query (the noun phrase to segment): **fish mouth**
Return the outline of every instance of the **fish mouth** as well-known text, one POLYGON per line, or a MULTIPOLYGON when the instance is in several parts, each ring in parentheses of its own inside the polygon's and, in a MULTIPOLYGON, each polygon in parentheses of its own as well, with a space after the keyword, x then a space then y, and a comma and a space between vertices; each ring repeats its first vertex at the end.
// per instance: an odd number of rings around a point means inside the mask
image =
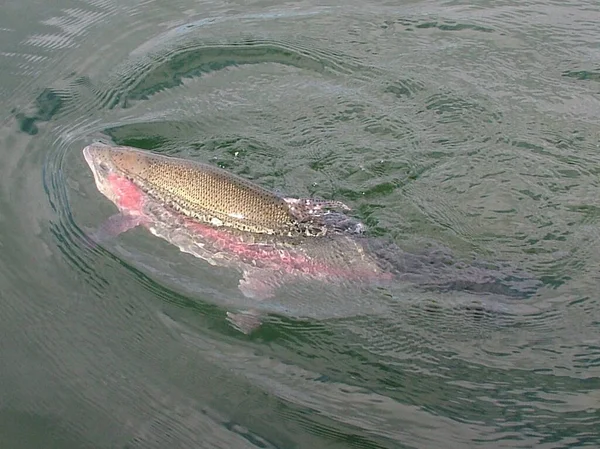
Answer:
POLYGON ((92 145, 87 145, 83 150, 83 155, 85 160, 91 169, 93 170, 95 163, 92 155, 93 147, 92 145))
POLYGON ((106 152, 110 147, 106 145, 94 143, 96 144, 91 144, 85 147, 82 152, 85 160, 89 167, 94 177, 97 188, 101 191, 103 191, 103 187, 109 174, 114 171, 111 166, 110 160, 106 160, 108 155, 106 152))
POLYGON ((101 152, 111 148, 110 146, 99 143, 94 143, 86 146, 83 150, 83 154, 86 161, 90 166, 95 165, 101 157, 101 152))
POLYGON ((94 156, 94 145, 87 145, 83 150, 83 155, 85 160, 93 174, 96 185, 100 185, 101 179, 99 176, 97 164, 99 164, 97 160, 94 156))

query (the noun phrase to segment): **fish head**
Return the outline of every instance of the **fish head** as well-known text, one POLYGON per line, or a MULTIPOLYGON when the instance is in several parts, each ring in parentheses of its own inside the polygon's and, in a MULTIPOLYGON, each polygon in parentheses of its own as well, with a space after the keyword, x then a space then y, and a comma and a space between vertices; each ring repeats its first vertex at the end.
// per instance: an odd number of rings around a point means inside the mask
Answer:
POLYGON ((83 155, 93 175, 97 189, 106 197, 118 205, 123 201, 123 197, 134 193, 139 194, 130 179, 132 175, 144 169, 145 161, 140 151, 127 147, 115 147, 98 143, 94 143, 87 146, 83 149, 83 155))

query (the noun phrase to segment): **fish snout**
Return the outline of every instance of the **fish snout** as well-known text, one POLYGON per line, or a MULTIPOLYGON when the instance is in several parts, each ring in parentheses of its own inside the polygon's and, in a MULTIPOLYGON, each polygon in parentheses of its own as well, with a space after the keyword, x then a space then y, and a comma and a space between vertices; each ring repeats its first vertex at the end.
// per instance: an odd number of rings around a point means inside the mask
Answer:
POLYGON ((100 144, 90 144, 83 149, 83 156, 94 176, 95 180, 98 185, 104 181, 112 171, 113 164, 111 162, 110 153, 106 150, 111 147, 100 144))

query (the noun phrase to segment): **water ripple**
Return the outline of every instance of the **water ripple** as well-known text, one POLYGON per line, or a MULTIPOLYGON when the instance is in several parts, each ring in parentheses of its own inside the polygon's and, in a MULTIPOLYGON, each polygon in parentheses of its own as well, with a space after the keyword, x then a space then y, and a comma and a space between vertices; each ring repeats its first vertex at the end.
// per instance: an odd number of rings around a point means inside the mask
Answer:
MULTIPOLYGON (((260 7, 251 2, 241 14, 232 5, 205 4, 200 13, 183 0, 165 8, 152 1, 134 5, 96 0, 54 13, 27 36, 17 35, 15 48, 1 48, 2 99, 7 98, 10 132, 3 139, 0 246, 13 262, 2 258, 0 319, 6 335, 0 344, 9 361, 1 377, 13 409, 57 414, 57 427, 110 447, 160 447, 184 444, 201 447, 410 447, 521 446, 571 447, 594 444, 600 351, 596 290, 598 266, 598 142, 597 24, 591 19, 592 1, 477 5, 464 2, 364 5, 352 2, 342 7, 260 7), (523 267, 545 282, 542 291, 525 301, 456 292, 425 292, 402 285, 384 289, 318 289, 313 285, 287 285, 263 327, 251 336, 240 335, 224 320, 224 312, 237 305, 239 274, 209 266, 140 231, 131 232, 100 248, 90 248, 86 233, 116 210, 96 191, 80 149, 95 138, 213 163, 285 194, 339 199, 349 203, 372 235, 390 238, 406 249, 421 249, 433 241, 453 248, 460 259, 505 260, 508 267, 523 267), (308 316, 280 316, 297 307, 308 316)), ((0 37, 19 34, 1 23, 0 37)))

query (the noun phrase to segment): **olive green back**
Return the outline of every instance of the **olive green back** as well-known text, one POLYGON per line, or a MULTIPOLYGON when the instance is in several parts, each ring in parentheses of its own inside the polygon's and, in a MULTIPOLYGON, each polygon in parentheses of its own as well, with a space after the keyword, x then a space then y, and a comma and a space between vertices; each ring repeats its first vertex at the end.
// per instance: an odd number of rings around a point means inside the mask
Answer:
POLYGON ((296 222, 286 202, 279 196, 243 178, 216 167, 192 161, 164 156, 125 147, 111 147, 110 158, 116 168, 127 176, 148 194, 156 199, 169 205, 188 216, 204 222, 227 226, 246 231, 273 234, 287 234, 291 232, 296 222))

